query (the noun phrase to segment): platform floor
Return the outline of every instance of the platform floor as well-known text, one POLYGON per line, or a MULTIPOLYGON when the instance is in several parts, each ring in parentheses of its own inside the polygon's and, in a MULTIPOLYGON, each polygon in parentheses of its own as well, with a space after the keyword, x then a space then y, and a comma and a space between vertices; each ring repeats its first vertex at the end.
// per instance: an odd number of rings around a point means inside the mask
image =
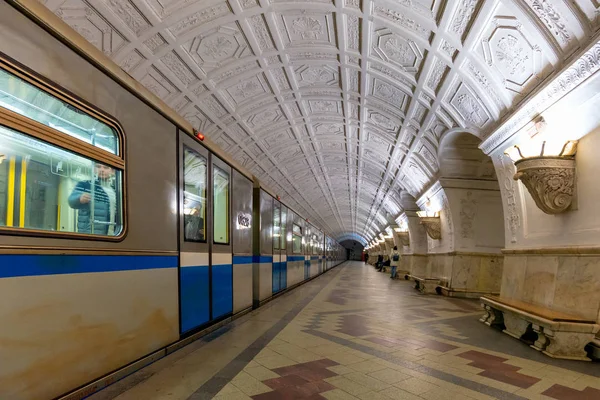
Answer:
POLYGON ((403 399, 407 400, 488 399, 600 399, 600 363, 553 360, 503 333, 491 329, 478 321, 482 314, 478 302, 419 294, 408 281, 390 279, 388 274, 378 273, 371 266, 358 262, 348 262, 182 349, 92 396, 91 400, 125 400, 274 399, 403 399))

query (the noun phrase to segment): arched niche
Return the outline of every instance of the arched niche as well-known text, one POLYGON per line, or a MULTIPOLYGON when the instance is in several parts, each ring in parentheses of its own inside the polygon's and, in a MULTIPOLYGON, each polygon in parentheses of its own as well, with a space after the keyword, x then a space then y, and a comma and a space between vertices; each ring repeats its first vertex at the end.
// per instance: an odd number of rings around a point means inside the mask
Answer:
POLYGON ((466 179, 497 180, 495 171, 492 159, 481 151, 479 147, 481 142, 479 138, 469 132, 463 131, 450 131, 442 137, 438 153, 438 157, 440 166, 440 177, 466 179))
POLYGON ((504 246, 504 234, 503 211, 500 191, 492 160, 479 149, 480 139, 468 131, 449 131, 442 139, 438 152, 440 163, 438 179, 415 201, 422 211, 440 211, 441 239, 427 238, 427 264, 419 270, 413 268, 413 276, 421 290, 428 293, 438 292, 452 296, 475 297, 487 294, 499 294, 501 285, 503 265, 501 250, 504 246))

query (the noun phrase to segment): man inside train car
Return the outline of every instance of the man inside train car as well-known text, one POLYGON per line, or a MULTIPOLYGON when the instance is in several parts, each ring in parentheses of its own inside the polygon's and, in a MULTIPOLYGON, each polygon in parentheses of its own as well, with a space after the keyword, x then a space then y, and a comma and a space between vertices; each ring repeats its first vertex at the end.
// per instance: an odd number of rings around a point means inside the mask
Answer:
POLYGON ((114 183, 114 172, 113 168, 99 163, 95 163, 95 174, 93 180, 79 182, 69 197, 68 202, 71 207, 78 210, 77 232, 82 233, 111 236, 115 235, 116 218, 117 198, 114 183), (90 194, 94 191, 94 197, 90 194), (91 208, 93 202, 93 213, 91 208))

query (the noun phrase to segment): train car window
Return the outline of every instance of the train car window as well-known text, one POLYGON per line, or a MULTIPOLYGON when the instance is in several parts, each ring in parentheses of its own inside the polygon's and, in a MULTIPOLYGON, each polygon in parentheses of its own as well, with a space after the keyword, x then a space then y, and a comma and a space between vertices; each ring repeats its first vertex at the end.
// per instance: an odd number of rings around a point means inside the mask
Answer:
POLYGON ((115 155, 119 155, 119 136, 113 127, 34 85, 18 76, 0 68, 0 106, 75 138, 115 155))
POLYGON ((0 126, 0 226, 4 227, 105 236, 119 236, 123 228, 122 171, 23 134, 7 127, 0 126))
POLYGON ((287 233, 287 211, 285 207, 282 207, 281 212, 281 249, 284 250, 286 249, 287 241, 286 235, 287 233))
POLYGON ((230 178, 228 173, 215 166, 213 169, 213 207, 214 212, 213 215, 214 243, 221 244, 229 244, 229 184, 230 178))
POLYGON ((207 179, 207 159, 190 149, 184 148, 184 213, 184 241, 202 242, 206 240, 206 212, 207 198, 206 193, 207 187, 206 183, 207 179))
POLYGON ((318 254, 318 238, 316 234, 313 234, 312 239, 312 254, 318 254))
POLYGON ((299 225, 295 224, 293 224, 292 247, 293 253, 298 254, 302 252, 302 229, 299 225))
POLYGON ((280 204, 274 201, 273 212, 273 250, 280 250, 281 236, 281 213, 280 204))

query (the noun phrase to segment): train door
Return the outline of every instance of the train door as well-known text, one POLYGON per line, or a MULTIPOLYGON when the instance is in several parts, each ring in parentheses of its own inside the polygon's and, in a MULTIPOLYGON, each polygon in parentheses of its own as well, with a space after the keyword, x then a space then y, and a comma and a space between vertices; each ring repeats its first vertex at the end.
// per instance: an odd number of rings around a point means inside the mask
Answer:
POLYGON ((232 212, 233 224, 232 233, 233 255, 233 312, 236 313, 244 310, 252 306, 253 296, 253 269, 252 246, 252 228, 253 182, 237 171, 233 169, 233 181, 232 212))
POLYGON ((213 155, 211 159, 212 197, 212 238, 211 261, 211 320, 215 320, 232 314, 233 308, 233 268, 231 234, 231 180, 232 170, 230 166, 213 155))
POLYGON ((209 201, 212 190, 209 184, 209 151, 185 134, 180 132, 179 137, 179 184, 181 189, 179 194, 180 212, 180 264, 179 269, 180 291, 180 332, 184 334, 192 331, 208 323, 211 319, 210 276, 210 268, 209 249, 211 229, 207 229, 212 223, 212 216, 209 209, 209 201))
POLYGON ((287 247, 288 249, 287 241, 288 219, 288 209, 281 203, 281 225, 280 260, 280 291, 287 288, 288 265, 287 260, 287 247))
POLYGON ((276 293, 287 288, 287 257, 286 250, 287 246, 286 239, 287 215, 287 208, 282 205, 279 201, 273 199, 273 253, 272 276, 272 292, 276 293))
POLYGON ((305 233, 304 237, 305 247, 304 245, 305 262, 304 279, 306 280, 310 278, 311 255, 312 250, 311 249, 311 240, 312 230, 308 222, 305 226, 305 233))
POLYGON ((272 276, 273 270, 273 197, 261 188, 256 188, 254 193, 256 197, 254 202, 255 208, 254 212, 257 217, 254 230, 254 242, 255 253, 253 280, 255 285, 254 290, 254 295, 255 305, 257 306, 263 301, 271 297, 273 293, 273 280, 272 276))
POLYGON ((281 213, 281 203, 273 198, 273 229, 272 238, 273 252, 272 275, 272 293, 278 293, 281 289, 281 270, 280 266, 281 262, 281 213))

